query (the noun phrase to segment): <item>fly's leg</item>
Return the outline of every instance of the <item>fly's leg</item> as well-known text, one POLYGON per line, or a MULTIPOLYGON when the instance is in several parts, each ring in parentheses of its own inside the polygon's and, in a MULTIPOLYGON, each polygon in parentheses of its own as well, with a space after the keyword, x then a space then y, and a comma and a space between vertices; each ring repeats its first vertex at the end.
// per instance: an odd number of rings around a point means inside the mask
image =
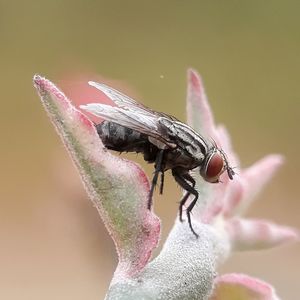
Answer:
POLYGON ((198 199, 198 193, 196 190, 197 195, 195 195, 195 198, 193 200, 187 208, 186 213, 187 213, 188 221, 190 227, 192 231, 196 237, 197 238, 200 236, 193 230, 191 222, 191 212, 196 203, 198 199))
POLYGON ((191 183, 193 188, 195 187, 196 182, 192 176, 188 173, 185 173, 181 175, 182 177, 191 183))
POLYGON ((165 171, 161 170, 160 185, 160 194, 162 195, 163 194, 164 182, 164 172, 165 171))
POLYGON ((180 200, 179 207, 179 219, 182 223, 183 221, 182 215, 183 209, 183 207, 189 197, 191 193, 190 192, 186 192, 182 199, 180 200))
POLYGON ((154 189, 157 183, 159 172, 163 171, 162 170, 162 169, 163 151, 165 150, 160 150, 157 155, 155 163, 155 169, 149 194, 148 203, 148 209, 151 209, 152 205, 152 199, 154 191, 154 189))
MULTIPOLYGON (((184 201, 180 201, 179 211, 180 213, 179 218, 181 222, 183 221, 182 218, 182 209, 186 201, 189 197, 191 193, 189 192, 187 192, 184 197, 183 196, 184 201)), ((184 173, 183 175, 182 173, 182 177, 186 180, 189 181, 192 185, 193 190, 194 189, 196 184, 196 182, 194 178, 188 173, 184 173)))
POLYGON ((191 230, 194 235, 198 238, 198 235, 194 230, 192 226, 191 219, 191 212, 193 208, 197 201, 199 195, 197 191, 196 191, 194 187, 195 183, 194 179, 187 173, 181 174, 181 172, 177 170, 177 171, 173 169, 172 171, 172 175, 173 175, 176 181, 183 189, 187 191, 186 195, 184 196, 180 202, 179 211, 179 216, 182 222, 182 208, 189 196, 191 194, 195 196, 193 200, 187 208, 187 213, 188 223, 191 230), (192 185, 192 186, 188 183, 189 181, 192 185))
MULTIPOLYGON (((181 200, 179 206, 179 218, 182 223, 183 221, 182 214, 183 210, 183 206, 184 206, 187 200, 191 194, 190 192, 186 192, 186 193, 182 199, 181 200)), ((181 175, 185 180, 190 182, 192 184, 192 188, 194 188, 196 183, 193 177, 188 173, 183 173, 185 174, 181 174, 181 175)))

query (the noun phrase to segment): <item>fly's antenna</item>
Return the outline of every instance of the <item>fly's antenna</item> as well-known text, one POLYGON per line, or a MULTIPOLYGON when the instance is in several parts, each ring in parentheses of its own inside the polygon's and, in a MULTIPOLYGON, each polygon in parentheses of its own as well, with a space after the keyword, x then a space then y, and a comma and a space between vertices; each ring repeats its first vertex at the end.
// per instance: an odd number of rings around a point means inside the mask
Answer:
POLYGON ((234 175, 237 173, 233 170, 234 168, 229 165, 228 158, 226 154, 223 149, 220 149, 220 151, 224 159, 225 164, 225 168, 227 172, 229 178, 232 180, 234 175))
POLYGON ((233 167, 230 167, 234 173, 235 175, 239 175, 239 173, 233 170, 236 169, 240 169, 236 166, 233 167))

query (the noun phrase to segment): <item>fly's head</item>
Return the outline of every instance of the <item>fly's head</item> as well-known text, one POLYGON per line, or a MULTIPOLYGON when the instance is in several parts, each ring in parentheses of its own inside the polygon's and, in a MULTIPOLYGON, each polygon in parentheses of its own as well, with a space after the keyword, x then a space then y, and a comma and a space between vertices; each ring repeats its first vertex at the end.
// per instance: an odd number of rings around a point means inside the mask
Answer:
POLYGON ((235 173, 232 167, 229 166, 228 160, 226 155, 223 150, 218 148, 215 146, 208 151, 200 168, 200 174, 203 178, 206 181, 212 183, 216 183, 220 182, 220 177, 223 173, 225 170, 227 173, 229 178, 232 180, 235 173))

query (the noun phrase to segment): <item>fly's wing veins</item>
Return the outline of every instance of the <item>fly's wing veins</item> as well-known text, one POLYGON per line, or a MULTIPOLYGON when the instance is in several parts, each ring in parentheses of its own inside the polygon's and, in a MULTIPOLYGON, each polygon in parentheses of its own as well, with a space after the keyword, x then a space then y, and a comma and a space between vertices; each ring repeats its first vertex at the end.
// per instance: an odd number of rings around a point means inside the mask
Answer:
POLYGON ((114 102, 117 106, 117 107, 96 103, 89 104, 80 107, 95 115, 129 128, 133 129, 139 132, 143 133, 152 137, 151 141, 154 139, 170 148, 177 148, 176 142, 170 140, 169 131, 162 127, 159 121, 160 118, 168 119, 171 122, 179 121, 176 118, 167 114, 155 111, 145 106, 131 98, 112 88, 104 84, 91 81, 88 83, 102 92, 114 102))
POLYGON ((169 118, 171 120, 177 120, 176 118, 170 115, 160 112, 158 112, 147 107, 137 101, 122 93, 104 84, 91 81, 88 84, 96 88, 102 92, 113 101, 116 105, 125 109, 131 110, 137 112, 148 115, 148 114, 153 116, 169 118))

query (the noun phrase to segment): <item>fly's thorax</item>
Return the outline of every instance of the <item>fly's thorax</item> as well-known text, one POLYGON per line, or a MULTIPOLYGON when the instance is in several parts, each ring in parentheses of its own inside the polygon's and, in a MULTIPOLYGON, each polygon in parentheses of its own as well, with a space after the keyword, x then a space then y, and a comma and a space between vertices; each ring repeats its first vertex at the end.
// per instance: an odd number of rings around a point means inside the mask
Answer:
POLYGON ((176 121, 165 118, 159 118, 159 122, 161 130, 170 140, 180 148, 186 151, 188 156, 189 155, 191 156, 200 163, 202 162, 209 148, 209 145, 206 139, 196 132, 189 126, 179 121, 176 121))
POLYGON ((164 152, 163 161, 164 159, 165 170, 170 169, 176 168, 180 167, 180 168, 188 171, 197 167, 201 164, 200 162, 193 157, 187 153, 187 151, 179 147, 175 149, 168 149, 164 152))

